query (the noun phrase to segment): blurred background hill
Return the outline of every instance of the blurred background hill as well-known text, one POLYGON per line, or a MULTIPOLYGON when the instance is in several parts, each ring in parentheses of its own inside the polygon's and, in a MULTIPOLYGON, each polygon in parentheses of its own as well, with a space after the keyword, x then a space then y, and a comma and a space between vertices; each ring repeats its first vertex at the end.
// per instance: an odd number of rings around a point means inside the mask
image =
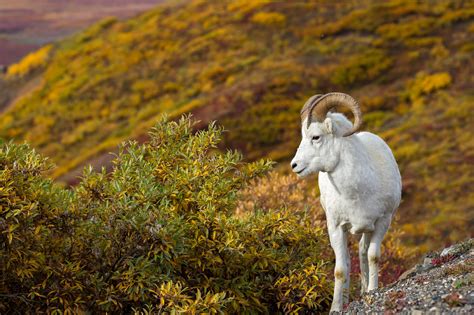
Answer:
MULTIPOLYGON (((351 94, 361 102, 365 122, 364 129, 378 134, 389 143, 399 163, 403 179, 403 199, 394 228, 399 230, 403 245, 421 253, 473 236, 474 216, 474 121, 474 2, 470 1, 331 1, 237 1, 193 1, 167 2, 130 20, 107 18, 74 35, 40 48, 10 67, 0 80, 0 137, 21 142, 26 141, 57 164, 50 176, 62 182, 73 184, 84 165, 107 166, 117 145, 127 139, 145 140, 147 131, 164 112, 172 119, 191 112, 204 123, 215 120, 227 129, 223 147, 241 150, 249 161, 267 157, 279 162, 275 170, 283 175, 289 171, 287 165, 300 141, 299 110, 308 97, 317 93, 341 91, 351 94)), ((298 194, 313 196, 316 183, 314 178, 314 185, 306 185, 298 194)), ((136 12, 123 5, 123 12, 136 12)), ((112 10, 109 15, 124 16, 112 10)), ((153 1, 143 1, 144 7, 153 1)))
POLYGON ((1 0, 0 5, 0 65, 7 65, 16 62, 29 52, 47 43, 61 39, 107 16, 114 16, 120 18, 130 17, 138 13, 150 9, 162 0, 139 0, 135 1, 119 0, 70 0, 66 1, 58 0, 21 0, 15 1, 1 0))

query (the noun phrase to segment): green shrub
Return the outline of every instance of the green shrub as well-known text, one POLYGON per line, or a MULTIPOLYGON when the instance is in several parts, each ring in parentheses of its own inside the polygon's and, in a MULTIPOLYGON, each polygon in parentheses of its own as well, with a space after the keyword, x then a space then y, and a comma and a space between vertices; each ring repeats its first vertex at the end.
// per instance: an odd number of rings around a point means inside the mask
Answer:
POLYGON ((392 58, 387 56, 384 51, 377 49, 368 49, 368 50, 359 55, 357 55, 350 57, 342 64, 336 68, 334 74, 331 78, 332 83, 344 87, 349 87, 362 84, 378 78, 392 66, 393 62, 392 58))
POLYGON ((250 180, 270 169, 271 162, 242 163, 237 152, 222 153, 214 149, 221 139, 221 129, 211 124, 208 129, 193 133, 193 123, 186 117, 177 122, 160 121, 150 133, 150 142, 142 145, 132 142, 122 146, 110 172, 85 169, 80 185, 70 190, 60 188, 41 175, 52 166, 26 145, 2 144, 0 151, 1 172, 0 176, 2 243, 0 258, 3 278, 0 284, 0 309, 2 313, 17 312, 53 313, 102 312, 124 313, 137 312, 215 313, 323 311, 329 307, 331 286, 326 277, 327 267, 322 251, 328 245, 321 229, 312 225, 303 210, 252 211, 235 215, 238 192, 250 180))

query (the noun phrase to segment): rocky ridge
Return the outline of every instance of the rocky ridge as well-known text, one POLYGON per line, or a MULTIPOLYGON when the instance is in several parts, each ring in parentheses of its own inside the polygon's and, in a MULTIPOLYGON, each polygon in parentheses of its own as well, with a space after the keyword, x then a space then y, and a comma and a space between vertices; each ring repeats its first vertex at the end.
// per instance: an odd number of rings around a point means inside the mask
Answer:
POLYGON ((352 302, 344 313, 353 314, 474 314, 474 239, 469 240, 446 248, 440 252, 427 254, 421 263, 404 273, 397 282, 364 295, 360 300, 352 302))

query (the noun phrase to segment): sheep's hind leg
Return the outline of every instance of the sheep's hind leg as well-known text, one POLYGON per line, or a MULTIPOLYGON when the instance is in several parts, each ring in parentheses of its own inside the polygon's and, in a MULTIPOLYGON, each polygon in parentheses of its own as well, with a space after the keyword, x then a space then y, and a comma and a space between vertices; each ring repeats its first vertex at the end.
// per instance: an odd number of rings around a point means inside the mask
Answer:
POLYGON ((378 288, 378 282, 379 262, 381 253, 380 249, 383 238, 389 227, 391 218, 380 218, 375 224, 375 229, 370 239, 370 242, 368 250, 369 279, 368 287, 368 291, 370 291, 378 288))
POLYGON ((344 302, 348 302, 349 296, 349 268, 348 270, 349 252, 347 246, 347 233, 343 231, 342 227, 336 227, 332 228, 328 226, 330 241, 336 257, 336 263, 334 272, 335 282, 333 300, 331 308, 331 311, 342 312, 344 302))
MULTIPOLYGON (((346 239, 346 255, 345 253, 346 261, 346 274, 345 276, 347 280, 346 280, 344 284, 343 299, 343 305, 345 305, 349 303, 350 285, 350 280, 351 264, 350 253, 347 241, 346 239)), ((347 232, 344 233, 346 238, 347 240, 347 232)))
POLYGON ((368 288, 369 276, 368 254, 367 256, 370 240, 371 234, 369 233, 363 233, 359 243, 359 255, 360 265, 361 275, 360 273, 361 281, 361 294, 366 293, 368 288))

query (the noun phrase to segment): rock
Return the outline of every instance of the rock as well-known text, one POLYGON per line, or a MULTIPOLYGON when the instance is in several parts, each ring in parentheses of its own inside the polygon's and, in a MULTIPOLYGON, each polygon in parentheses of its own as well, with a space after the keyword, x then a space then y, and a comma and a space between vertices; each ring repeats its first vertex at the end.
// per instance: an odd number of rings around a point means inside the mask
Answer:
POLYGON ((452 246, 447 248, 446 248, 441 252, 440 256, 442 256, 442 257, 447 255, 452 254, 452 253, 454 250, 452 246))
POLYGON ((400 281, 401 280, 407 279, 406 278, 414 276, 416 274, 417 266, 415 266, 410 269, 401 274, 398 280, 400 281))
POLYGON ((443 250, 440 255, 442 257, 449 255, 453 255, 458 256, 463 254, 469 250, 471 250, 472 251, 474 243, 474 239, 472 239, 468 241, 463 243, 453 245, 444 249, 443 250))
POLYGON ((432 259, 430 258, 425 258, 423 262, 423 266, 425 267, 426 266, 431 266, 432 264, 432 259))
POLYGON ((394 283, 363 295, 362 300, 352 302, 348 307, 347 314, 413 314, 417 315, 426 314, 474 314, 474 271, 473 267, 474 259, 474 239, 463 243, 454 245, 441 252, 427 254, 419 264, 407 271, 394 283), (441 256, 443 252, 446 256, 441 256))

